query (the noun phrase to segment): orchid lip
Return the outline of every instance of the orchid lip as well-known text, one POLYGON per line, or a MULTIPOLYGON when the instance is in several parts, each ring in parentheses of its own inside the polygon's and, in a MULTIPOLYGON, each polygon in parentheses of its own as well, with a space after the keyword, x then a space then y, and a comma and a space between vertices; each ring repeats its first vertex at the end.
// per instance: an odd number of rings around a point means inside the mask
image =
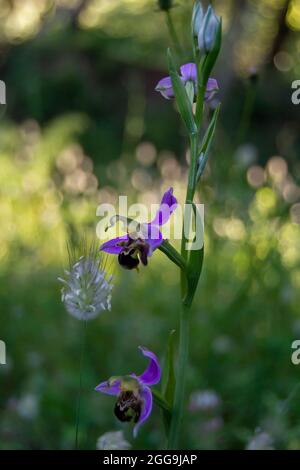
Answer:
POLYGON ((111 223, 110 227, 120 220, 128 224, 128 219, 134 226, 134 232, 109 240, 100 246, 100 250, 112 254, 118 255, 119 264, 126 269, 133 269, 137 267, 140 261, 146 267, 148 263, 148 259, 152 254, 163 242, 163 237, 159 228, 163 225, 167 223, 171 215, 177 207, 177 200, 173 194, 173 188, 171 187, 164 193, 158 210, 153 220, 149 223, 139 223, 125 217, 115 216, 111 219, 111 223))
POLYGON ((100 383, 95 390, 108 395, 113 395, 117 397, 117 401, 114 410, 116 416, 120 421, 125 422, 133 421, 135 424, 133 432, 135 438, 139 428, 151 415, 153 400, 151 386, 156 384, 160 381, 161 375, 161 369, 156 355, 151 351, 143 347, 139 347, 143 355, 150 360, 144 372, 139 377, 135 374, 121 377, 117 376, 112 378, 105 382, 100 383))

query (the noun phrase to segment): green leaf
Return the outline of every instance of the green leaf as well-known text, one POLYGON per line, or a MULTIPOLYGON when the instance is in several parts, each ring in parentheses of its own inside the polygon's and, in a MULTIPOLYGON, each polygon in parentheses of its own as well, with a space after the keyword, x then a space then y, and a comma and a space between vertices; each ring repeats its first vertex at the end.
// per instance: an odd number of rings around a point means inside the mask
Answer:
POLYGON ((163 395, 168 403, 172 406, 173 402, 173 398, 176 379, 175 380, 174 359, 174 344, 175 330, 171 330, 168 341, 167 350, 165 361, 163 374, 162 379, 162 389, 163 395))
POLYGON ((200 221, 201 225, 200 229, 202 233, 196 233, 193 242, 198 238, 196 237, 201 237, 203 243, 201 248, 189 251, 189 257, 187 263, 186 275, 187 285, 187 292, 182 302, 189 307, 192 303, 198 284, 199 280, 202 270, 204 255, 204 239, 203 241, 204 233, 204 227, 202 223, 201 214, 199 217, 198 209, 196 205, 191 201, 186 201, 191 204, 193 208, 195 219, 196 220, 200 221))
POLYGON ((197 180, 198 182, 200 178, 203 173, 204 170, 208 159, 211 146, 214 136, 216 128, 217 121, 221 105, 220 103, 217 108, 215 110, 212 117, 211 121, 203 139, 203 141, 200 150, 200 155, 203 154, 203 158, 199 163, 199 165, 197 171, 197 180))
POLYGON ((192 104, 193 106, 195 94, 194 89, 194 84, 190 81, 188 81, 185 86, 185 89, 188 97, 192 107, 192 104))
POLYGON ((210 146, 213 139, 217 121, 219 114, 221 104, 219 104, 216 109, 215 109, 210 123, 203 139, 200 152, 204 152, 205 153, 210 146))
MULTIPOLYGON (((175 330, 172 330, 169 335, 166 354, 163 371, 162 382, 162 394, 164 398, 172 409, 174 399, 174 395, 176 380, 174 366, 174 346, 175 330)), ((170 415, 163 409, 163 414, 166 430, 168 430, 170 423, 170 415)))
POLYGON ((177 265, 180 269, 185 270, 186 266, 185 260, 184 259, 178 251, 166 240, 164 240, 162 244, 159 247, 160 251, 162 251, 171 261, 177 265))
POLYGON ((190 135, 197 133, 197 127, 195 123, 192 107, 189 97, 186 91, 185 87, 178 74, 176 68, 172 54, 169 48, 168 51, 168 61, 169 71, 176 100, 179 112, 184 123, 190 135))

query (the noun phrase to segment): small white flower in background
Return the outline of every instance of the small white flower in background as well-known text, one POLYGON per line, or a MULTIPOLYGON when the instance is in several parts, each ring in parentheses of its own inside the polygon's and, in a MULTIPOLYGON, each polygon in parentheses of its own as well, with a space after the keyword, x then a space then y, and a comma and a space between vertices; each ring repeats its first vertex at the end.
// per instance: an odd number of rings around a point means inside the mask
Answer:
POLYGON ((108 275, 105 269, 105 263, 103 260, 103 255, 99 254, 93 243, 89 250, 85 247, 81 256, 76 259, 74 252, 70 258, 70 266, 69 270, 65 270, 66 279, 60 278, 58 280, 64 284, 62 291, 62 301, 68 313, 76 318, 80 320, 91 320, 95 318, 103 311, 111 309, 111 291, 113 287, 111 283, 113 277, 108 275))
POLYGON ((27 394, 26 394, 17 401, 16 405, 16 409, 19 415, 23 418, 28 420, 32 420, 36 418, 38 414, 39 408, 39 401, 37 396, 33 394, 29 393, 27 394))
POLYGON ((96 446, 98 450, 128 450, 131 448, 131 444, 127 441, 126 440, 124 436, 123 431, 117 431, 113 432, 107 432, 98 438, 96 446))
POLYGON ((221 336, 216 337, 212 344, 212 347, 215 352, 219 354, 225 354, 229 352, 230 352, 233 346, 233 342, 232 342, 231 338, 225 335, 221 335, 221 336))
POLYGON ((189 403, 189 407, 190 411, 203 411, 210 412, 215 410, 220 407, 221 403, 221 399, 215 391, 209 390, 200 390, 192 393, 190 399, 189 403))
POLYGON ((273 440, 271 436, 268 433, 264 432, 258 432, 255 436, 251 438, 246 448, 246 450, 274 450, 273 440))
POLYGON ((247 168, 256 162, 258 158, 258 150, 256 146, 250 143, 246 143, 238 147, 236 151, 234 156, 240 167, 247 168))

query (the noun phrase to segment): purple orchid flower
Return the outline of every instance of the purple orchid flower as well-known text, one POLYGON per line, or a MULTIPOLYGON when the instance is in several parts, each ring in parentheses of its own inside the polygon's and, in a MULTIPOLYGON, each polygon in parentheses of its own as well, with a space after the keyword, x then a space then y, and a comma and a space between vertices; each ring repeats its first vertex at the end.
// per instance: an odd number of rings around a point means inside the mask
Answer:
MULTIPOLYGON (((120 265, 126 269, 133 269, 138 267, 140 260, 145 267, 148 263, 148 258, 163 242, 163 237, 159 227, 167 223, 171 215, 177 207, 177 200, 173 195, 173 188, 170 189, 164 193, 158 210, 152 222, 143 224, 135 222, 135 230, 131 231, 125 235, 109 240, 101 245, 100 250, 108 253, 118 255, 118 261, 120 265)), ((122 217, 117 217, 117 219, 122 220, 122 217)))
POLYGON ((153 401, 151 387, 159 382, 161 377, 161 369, 157 358, 154 353, 143 347, 139 347, 143 355, 150 360, 148 365, 144 372, 139 376, 133 374, 121 377, 113 377, 106 381, 99 384, 94 390, 110 395, 117 396, 117 401, 114 410, 115 415, 120 421, 125 422, 133 421, 135 424, 133 431, 134 438, 137 435, 139 428, 149 417, 151 413, 153 401))
MULTIPOLYGON (((194 86, 194 92, 196 97, 197 89, 197 69, 195 63, 188 63, 180 66, 180 77, 184 85, 188 82, 192 82, 194 86)), ((174 97, 174 92, 171 77, 168 76, 160 80, 156 86, 155 90, 161 93, 164 98, 169 99, 174 97)), ((215 94, 219 89, 218 85, 217 80, 213 78, 209 78, 207 84, 205 99, 207 102, 211 100, 215 94)))

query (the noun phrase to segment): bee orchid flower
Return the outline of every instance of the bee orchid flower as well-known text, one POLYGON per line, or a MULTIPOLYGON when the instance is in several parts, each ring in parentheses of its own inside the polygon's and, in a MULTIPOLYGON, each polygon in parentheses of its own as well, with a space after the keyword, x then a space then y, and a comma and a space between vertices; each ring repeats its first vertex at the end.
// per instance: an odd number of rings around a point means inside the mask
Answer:
MULTIPOLYGON (((180 66, 180 77, 184 85, 185 85, 189 82, 193 84, 194 90, 194 97, 197 93, 197 69, 195 63, 188 63, 180 66)), ((164 98, 169 99, 174 98, 174 92, 171 77, 168 76, 160 80, 156 86, 155 90, 161 93, 164 98)), ((213 78, 209 78, 207 84, 205 98, 207 102, 211 100, 215 94, 219 89, 218 85, 217 80, 213 78)))
POLYGON ((112 395, 117 397, 117 401, 115 405, 114 412, 117 418, 123 422, 134 422, 135 424, 133 431, 134 438, 137 435, 139 428, 149 417, 151 413, 153 400, 151 387, 159 382, 161 377, 161 369, 157 358, 155 354, 144 347, 140 347, 142 354, 149 359, 149 364, 143 373, 138 376, 133 373, 127 376, 113 377, 106 381, 99 384, 95 390, 108 395, 112 395))
MULTIPOLYGON (((148 264, 148 257, 164 242, 160 227, 167 223, 171 215, 177 207, 177 200, 173 195, 173 188, 170 188, 163 196, 158 210, 152 222, 148 223, 140 224, 136 222, 129 224, 129 227, 135 226, 133 230, 129 230, 127 234, 110 240, 104 243, 100 247, 100 251, 112 254, 118 255, 118 261, 120 265, 126 269, 132 269, 137 268, 140 262, 145 266, 148 264)), ((116 216, 115 221, 122 220, 122 217, 116 216)))

